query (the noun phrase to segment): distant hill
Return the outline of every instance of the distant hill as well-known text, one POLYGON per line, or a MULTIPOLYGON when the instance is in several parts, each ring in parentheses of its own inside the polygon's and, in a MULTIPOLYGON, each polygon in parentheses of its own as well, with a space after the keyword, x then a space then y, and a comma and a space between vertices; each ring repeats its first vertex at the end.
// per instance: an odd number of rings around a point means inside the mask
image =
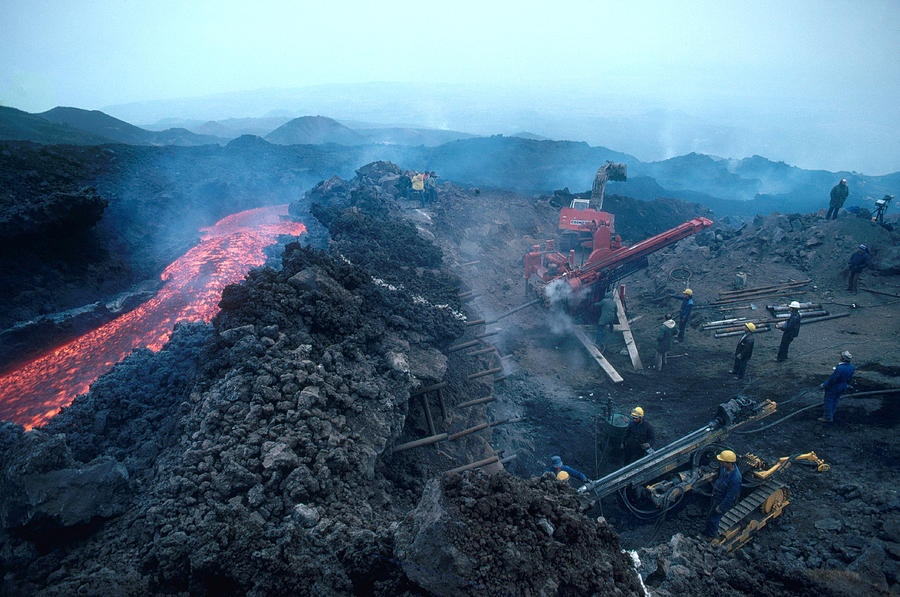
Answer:
POLYGON ((361 145, 367 143, 366 138, 349 128, 330 118, 322 116, 304 116, 292 120, 279 127, 264 137, 268 142, 283 145, 316 145, 330 143, 341 145, 361 145))
POLYGON ((0 106, 0 140, 28 141, 47 145, 58 144, 85 145, 98 145, 112 143, 111 139, 70 126, 62 123, 52 122, 48 119, 13 108, 0 106))
POLYGON ((547 137, 543 136, 533 133, 525 131, 522 131, 508 136, 515 137, 533 140, 551 140, 547 137))
POLYGON ((475 138, 476 135, 457 131, 421 128, 385 127, 387 128, 353 129, 365 139, 367 143, 378 144, 388 144, 417 146, 422 145, 431 147, 458 140, 475 138))
POLYGON ((68 126, 121 143, 135 145, 176 145, 189 146, 222 143, 222 139, 207 135, 198 135, 183 128, 174 128, 161 131, 149 131, 123 121, 96 110, 92 111, 69 107, 57 107, 48 111, 34 115, 52 122, 68 126))

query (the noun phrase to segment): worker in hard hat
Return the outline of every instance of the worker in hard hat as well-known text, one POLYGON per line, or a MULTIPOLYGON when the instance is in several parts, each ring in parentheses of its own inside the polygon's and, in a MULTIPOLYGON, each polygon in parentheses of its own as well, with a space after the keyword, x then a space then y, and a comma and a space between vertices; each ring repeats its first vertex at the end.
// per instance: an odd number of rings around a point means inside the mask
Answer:
POLYGON ((725 513, 732 507, 739 497, 742 481, 742 475, 736 463, 737 459, 735 452, 728 450, 723 450, 717 454, 716 458, 719 464, 718 476, 713 485, 711 506, 704 531, 705 536, 713 538, 719 536, 718 525, 725 513))
POLYGON ((736 375, 739 380, 743 378, 746 370, 747 364, 752 355, 754 343, 753 333, 756 328, 755 324, 748 322, 744 324, 745 330, 739 341, 735 350, 734 361, 734 365, 730 373, 736 375))
POLYGON ((830 198, 829 209, 826 215, 826 220, 837 218, 838 212, 846 200, 849 194, 849 190, 846 179, 841 179, 839 183, 832 188, 830 194, 830 198))
POLYGON ((553 474, 556 479, 565 481, 573 477, 583 482, 587 481, 587 477, 581 472, 571 467, 564 465, 560 456, 552 456, 550 464, 545 470, 545 473, 549 472, 553 474))
POLYGON ((620 447, 623 451, 624 465, 633 462, 653 452, 653 446, 655 442, 655 432, 651 424, 644 419, 644 409, 640 406, 636 406, 631 412, 631 419, 624 433, 620 447))
POLYGON ((856 368, 851 364, 852 356, 850 352, 845 350, 841 353, 839 365, 835 366, 832 375, 820 386, 825 389, 824 402, 824 415, 818 419, 822 422, 831 423, 834 421, 834 415, 841 398, 843 392, 848 388, 853 388, 850 384, 856 368))
POLYGON ((684 340, 685 327, 689 321, 694 302, 693 301, 693 293, 692 289, 688 288, 683 291, 682 302, 680 307, 679 320, 679 329, 677 339, 678 342, 683 342, 684 340))
POLYGON ((668 314, 667 317, 658 330, 657 337, 657 344, 656 367, 659 372, 663 369, 667 360, 667 354, 672 350, 673 342, 676 332, 676 323, 668 314))
POLYGON ((787 359, 788 351, 790 343, 798 336, 801 324, 799 309, 801 304, 797 301, 793 301, 789 305, 790 315, 788 319, 785 323, 782 329, 782 336, 776 360, 781 362, 787 359))
POLYGON ((860 244, 855 252, 850 257, 848 263, 849 274, 847 290, 856 293, 858 289, 858 283, 861 273, 869 264, 871 257, 868 247, 864 244, 860 244))

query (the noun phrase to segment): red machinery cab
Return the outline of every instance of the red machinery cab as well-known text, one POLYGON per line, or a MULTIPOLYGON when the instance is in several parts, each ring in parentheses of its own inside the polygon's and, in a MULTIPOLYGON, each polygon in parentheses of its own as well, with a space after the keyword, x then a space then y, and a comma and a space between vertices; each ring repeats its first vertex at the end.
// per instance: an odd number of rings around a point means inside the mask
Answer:
POLYGON ((558 230, 560 234, 560 249, 565 251, 581 247, 591 251, 607 249, 611 251, 621 247, 621 239, 614 231, 614 215, 610 213, 592 209, 590 199, 574 198, 569 207, 560 209, 558 230))

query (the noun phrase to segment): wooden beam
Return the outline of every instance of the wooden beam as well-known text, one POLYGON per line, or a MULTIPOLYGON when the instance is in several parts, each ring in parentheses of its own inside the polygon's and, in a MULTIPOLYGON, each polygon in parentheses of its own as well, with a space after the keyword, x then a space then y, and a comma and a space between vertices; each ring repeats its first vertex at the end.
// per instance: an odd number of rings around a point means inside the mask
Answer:
POLYGON ((595 345, 589 340, 583 330, 575 326, 572 331, 576 337, 582 344, 591 356, 596 361, 612 380, 615 384, 624 381, 621 376, 605 358, 595 345))
POLYGON ((643 366, 635 343, 619 292, 614 292, 613 297, 617 310, 617 314, 619 321, 619 326, 621 327, 626 346, 634 368, 637 370, 642 370, 643 366))

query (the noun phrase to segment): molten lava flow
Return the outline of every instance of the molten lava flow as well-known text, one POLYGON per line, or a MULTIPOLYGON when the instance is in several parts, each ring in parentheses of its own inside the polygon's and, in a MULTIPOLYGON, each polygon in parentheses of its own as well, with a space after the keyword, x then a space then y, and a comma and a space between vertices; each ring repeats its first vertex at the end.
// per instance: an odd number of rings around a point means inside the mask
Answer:
POLYGON ((29 428, 42 424, 71 402, 74 397, 87 391, 91 383, 136 348, 145 347, 157 351, 167 342, 176 323, 182 321, 210 321, 217 312, 222 289, 227 285, 241 280, 249 270, 265 262, 264 248, 274 243, 279 235, 298 235, 305 232, 304 224, 286 220, 287 204, 250 210, 231 215, 205 229, 200 243, 166 268, 161 276, 164 284, 155 297, 133 310, 100 327, 37 358, 23 367, 0 378, 0 419, 13 421, 29 428))

